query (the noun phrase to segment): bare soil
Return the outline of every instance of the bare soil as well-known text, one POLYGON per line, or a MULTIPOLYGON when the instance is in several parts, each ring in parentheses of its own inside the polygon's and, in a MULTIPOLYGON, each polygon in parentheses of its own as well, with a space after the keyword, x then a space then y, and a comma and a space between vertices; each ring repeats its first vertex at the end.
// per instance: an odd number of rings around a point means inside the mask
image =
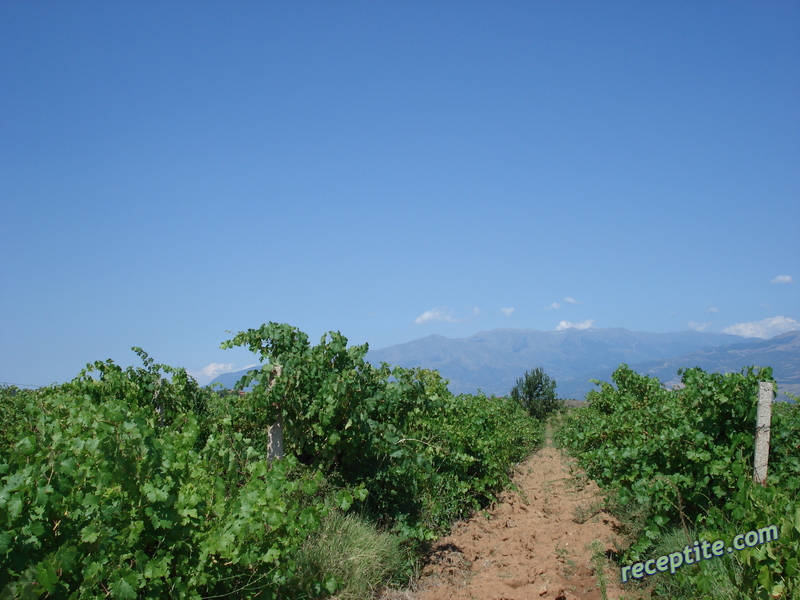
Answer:
POLYGON ((603 497, 596 483, 589 480, 551 443, 549 427, 545 446, 516 468, 514 479, 518 491, 505 491, 496 504, 466 521, 456 523, 449 534, 436 543, 419 580, 408 589, 383 592, 382 600, 591 600, 648 598, 647 594, 620 582, 619 571, 609 558, 627 545, 618 534, 620 523, 603 509, 603 497))

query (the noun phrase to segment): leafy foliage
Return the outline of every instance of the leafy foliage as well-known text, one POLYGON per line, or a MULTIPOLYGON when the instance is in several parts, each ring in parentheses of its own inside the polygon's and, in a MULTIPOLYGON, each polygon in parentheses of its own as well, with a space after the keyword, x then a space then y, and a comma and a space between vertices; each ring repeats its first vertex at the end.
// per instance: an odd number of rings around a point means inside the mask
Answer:
MULTIPOLYGON (((639 538, 624 558, 627 562, 637 561, 671 527, 700 530, 704 540, 732 539, 735 535, 775 523, 781 530, 780 541, 736 553, 723 561, 729 577, 744 598, 790 598, 798 589, 797 557, 800 550, 798 515, 800 480, 800 434, 800 413, 797 406, 774 404, 768 485, 765 489, 751 482, 753 449, 759 381, 773 381, 771 368, 748 368, 733 374, 706 373, 698 368, 681 370, 683 389, 668 391, 656 379, 639 375, 622 364, 611 377, 616 387, 604 382, 588 396, 588 406, 569 414, 555 439, 573 454, 589 474, 610 491, 631 512, 642 512, 645 516, 639 538)), ((705 560, 695 566, 679 571, 674 577, 689 579, 699 594, 709 593, 715 586, 705 560)))
MULTIPOLYGON (((237 598, 277 590, 292 576, 293 562, 285 560, 315 527, 328 509, 321 498, 313 499, 322 477, 298 472, 291 459, 273 468, 242 436, 223 427, 209 439, 199 453, 195 449, 200 431, 196 417, 190 413, 164 426, 153 407, 133 406, 120 399, 55 391, 32 398, 41 413, 33 434, 21 438, 1 464, 0 517, 5 532, 0 538, 0 588, 6 597, 37 597, 44 593, 85 598, 115 597, 126 598, 196 598, 223 593, 237 598)), ((120 370, 107 378, 114 389, 122 385, 120 370)))
POLYGON ((2 401, 0 405, 0 421, 3 425, 0 429, 0 458, 5 453, 9 452, 15 442, 23 436, 31 433, 34 429, 38 416, 36 405, 32 400, 40 393, 36 390, 24 389, 13 386, 2 386, 0 390, 0 397, 2 401))
POLYGON ((367 346, 346 347, 346 338, 334 332, 312 347, 304 333, 287 325, 273 323, 239 334, 222 346, 245 345, 270 360, 265 368, 251 372, 239 387, 254 383, 252 393, 221 395, 200 387, 184 370, 157 364, 136 347, 144 367, 122 369, 111 361, 90 363, 71 383, 35 391, 0 388, 0 412, 6 426, 0 434, 0 598, 254 598, 317 597, 344 589, 343 575, 304 568, 304 553, 331 511, 360 511, 365 523, 388 528, 410 551, 436 535, 452 518, 489 501, 508 480, 508 469, 541 441, 540 427, 513 401, 475 396, 453 396, 435 371, 370 366, 362 360, 367 346), (267 429, 281 413, 285 427, 287 456, 269 463, 267 429))
POLYGON ((516 383, 509 395, 522 406, 531 416, 540 421, 544 421, 551 414, 559 409, 560 404, 555 392, 556 382, 545 373, 541 368, 537 367, 530 372, 526 371, 523 377, 517 379, 516 383))
POLYGON ((494 498, 493 493, 507 483, 508 467, 525 456, 541 441, 541 429, 522 412, 506 402, 492 401, 483 396, 452 396, 437 372, 423 369, 390 368, 383 362, 378 369, 363 360, 368 346, 346 346, 347 340, 339 332, 324 335, 317 346, 311 347, 305 334, 286 324, 271 323, 240 333, 222 347, 246 346, 267 363, 262 369, 252 371, 236 384, 239 390, 252 385, 247 421, 260 432, 282 416, 286 449, 314 468, 321 470, 340 486, 365 487, 370 495, 360 507, 383 525, 390 526, 404 537, 420 542, 434 538, 436 531, 455 516, 494 498))

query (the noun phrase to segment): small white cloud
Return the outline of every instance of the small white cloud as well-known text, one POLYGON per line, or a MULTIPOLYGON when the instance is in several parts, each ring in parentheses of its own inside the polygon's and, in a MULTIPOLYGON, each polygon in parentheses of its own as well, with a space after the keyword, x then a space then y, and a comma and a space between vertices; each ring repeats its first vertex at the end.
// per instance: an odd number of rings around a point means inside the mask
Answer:
POLYGON ((786 284, 795 283, 792 277, 788 275, 780 275, 772 279, 770 283, 779 284, 786 284))
POLYGON ((511 316, 515 311, 514 307, 504 307, 499 310, 507 317, 511 316))
POLYGON ((472 312, 473 316, 478 316, 483 312, 479 307, 475 306, 474 308, 473 306, 472 312))
POLYGON ((562 306, 557 302, 553 302, 548 306, 544 307, 545 310, 558 309, 562 306))
POLYGON ((213 378, 223 373, 232 372, 236 370, 234 363, 212 363, 203 368, 197 373, 207 377, 213 378))
POLYGON ((204 385, 212 380, 221 374, 228 373, 251 368, 257 366, 256 364, 250 364, 243 367, 238 367, 233 363, 212 363, 197 371, 187 371, 187 373, 196 379, 200 385, 204 385))
POLYGON ((761 302, 763 303, 760 303, 760 306, 768 310, 770 310, 772 309, 771 305, 769 305, 765 303, 761 302))
POLYGON ((701 332, 707 330, 711 326, 711 322, 707 322, 701 323, 693 321, 688 323, 688 327, 693 330, 701 332))
POLYGON ((442 307, 438 307, 425 312, 419 316, 414 320, 414 324, 424 324, 433 321, 454 322, 458 322, 449 314, 453 311, 446 311, 446 309, 442 307))
POLYGON ((559 325, 556 327, 556 331, 559 331, 571 328, 579 329, 580 330, 587 329, 593 327, 594 321, 592 318, 581 323, 573 323, 566 321, 560 321, 559 325))
POLYGON ((776 316, 758 321, 742 323, 738 323, 723 329, 723 333, 727 333, 746 337, 755 337, 768 339, 786 332, 794 330, 800 330, 800 322, 788 317, 776 316))
POLYGON ((706 311, 706 314, 713 314, 718 312, 718 310, 717 308, 712 306, 713 307, 709 307, 706 311))
POLYGON ((570 297, 566 297, 565 296, 564 301, 570 304, 580 304, 582 303, 570 297))

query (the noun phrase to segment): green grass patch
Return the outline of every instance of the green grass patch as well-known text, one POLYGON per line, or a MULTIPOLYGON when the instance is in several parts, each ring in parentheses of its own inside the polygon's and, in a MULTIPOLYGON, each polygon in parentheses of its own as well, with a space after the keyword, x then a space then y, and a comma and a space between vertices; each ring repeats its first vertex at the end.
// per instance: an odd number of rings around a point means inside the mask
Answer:
POLYGON ((370 522, 354 514, 344 514, 336 510, 323 520, 320 528, 302 548, 297 558, 299 585, 306 595, 297 596, 311 598, 333 593, 341 600, 366 600, 374 597, 377 591, 402 571, 407 562, 407 558, 396 536, 380 531, 370 522))

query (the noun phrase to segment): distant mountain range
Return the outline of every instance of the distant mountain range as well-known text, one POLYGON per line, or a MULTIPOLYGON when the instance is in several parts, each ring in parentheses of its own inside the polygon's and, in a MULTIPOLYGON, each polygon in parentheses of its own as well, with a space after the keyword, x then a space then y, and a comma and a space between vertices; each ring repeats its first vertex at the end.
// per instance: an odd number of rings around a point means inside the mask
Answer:
POLYGON ((794 330, 766 340, 762 339, 725 345, 713 348, 706 348, 681 356, 634 365, 640 374, 655 376, 669 388, 680 382, 677 370, 682 367, 699 367, 708 372, 719 372, 724 373, 738 371, 747 366, 768 366, 773 368, 773 375, 779 386, 779 399, 787 400, 786 392, 800 397, 800 331, 794 330))
MULTIPOLYGON (((769 340, 717 333, 690 331, 671 333, 632 332, 621 328, 569 329, 559 331, 497 329, 478 333, 466 338, 453 339, 434 335, 385 348, 369 351, 365 359, 376 366, 382 361, 394 366, 421 367, 438 370, 442 376, 450 381, 449 388, 453 393, 476 393, 479 389, 487 394, 507 395, 524 371, 540 367, 557 382, 557 392, 560 397, 582 399, 595 386, 588 380, 610 381, 610 374, 623 362, 639 373, 656 376, 669 387, 678 382, 677 369, 698 366, 708 371, 737 372, 748 366, 772 366, 781 391, 800 395, 800 331, 787 332, 769 340)), ((247 370, 222 375, 212 380, 230 388, 247 370)))

